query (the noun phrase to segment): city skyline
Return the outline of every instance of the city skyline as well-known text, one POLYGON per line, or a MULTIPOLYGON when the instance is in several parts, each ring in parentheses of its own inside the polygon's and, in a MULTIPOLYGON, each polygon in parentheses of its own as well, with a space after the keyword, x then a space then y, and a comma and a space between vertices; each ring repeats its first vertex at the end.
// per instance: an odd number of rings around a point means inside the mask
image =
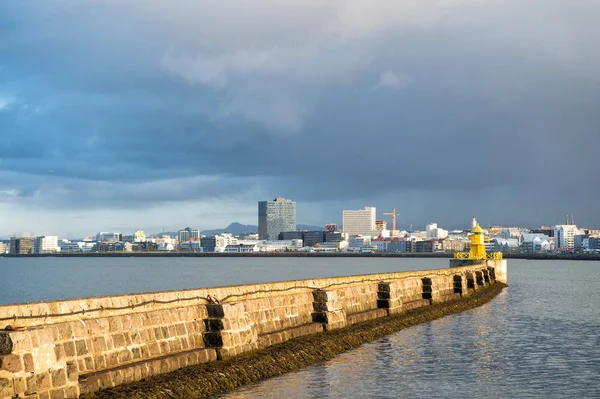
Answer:
POLYGON ((195 1, 173 4, 150 0, 143 6, 107 2, 95 4, 69 1, 34 4, 10 0, 1 3, 0 21, 0 237, 26 232, 79 237, 100 230, 144 229, 153 233, 189 225, 205 228, 221 227, 233 221, 254 225, 257 201, 278 196, 292 198, 300 204, 296 218, 306 224, 341 223, 340 210, 372 206, 387 212, 398 208, 400 224, 459 226, 473 213, 496 224, 536 226, 555 223, 574 212, 578 224, 600 227, 597 149, 600 145, 599 118, 600 58, 595 50, 600 33, 593 15, 600 13, 600 3, 559 0, 549 5, 539 0, 470 2, 463 0, 424 3, 414 0, 373 4, 359 1, 258 2, 252 6, 195 1))

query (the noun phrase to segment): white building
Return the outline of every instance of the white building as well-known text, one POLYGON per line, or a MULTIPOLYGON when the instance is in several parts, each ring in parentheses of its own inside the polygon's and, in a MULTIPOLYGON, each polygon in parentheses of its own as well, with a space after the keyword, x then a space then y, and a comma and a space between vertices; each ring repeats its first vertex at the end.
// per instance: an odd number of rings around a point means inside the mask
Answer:
POLYGON ((215 252, 225 252, 226 247, 229 245, 237 245, 238 243, 238 239, 231 234, 229 233, 222 233, 224 234, 216 235, 214 236, 215 240, 215 252))
POLYGON ((136 230, 134 233, 134 242, 138 243, 145 242, 146 240, 146 236, 144 231, 142 230, 136 230))
POLYGON ((120 239, 120 233, 114 232, 98 232, 96 236, 96 240, 97 242, 101 242, 114 243, 119 241, 120 239))
POLYGON ((426 236, 427 238, 436 239, 443 239, 447 237, 448 235, 448 231, 438 227, 437 223, 432 223, 426 226, 426 236))
MULTIPOLYGON (((182 251, 203 252, 203 249, 201 245, 201 241, 187 241, 179 244, 179 246, 182 251)), ((168 243, 166 246, 168 247, 168 243)), ((171 247, 173 247, 172 244, 171 247)))
POLYGON ((371 236, 376 229, 376 207, 366 207, 362 210, 343 210, 343 232, 350 235, 360 235, 371 236))
POLYGON ((508 239, 519 238, 519 237, 521 233, 520 229, 515 227, 510 227, 508 228, 503 228, 502 232, 502 236, 503 238, 508 239))
POLYGON ((229 245, 226 247, 224 252, 229 253, 241 253, 258 252, 260 248, 256 245, 246 244, 238 244, 236 245, 229 245))
POLYGON ((532 253, 549 252, 552 248, 551 242, 549 237, 545 235, 539 234, 524 234, 524 237, 521 241, 520 247, 523 252, 532 253))
POLYGON ((575 235, 579 235, 579 230, 576 225, 568 224, 570 225, 556 225, 554 228, 554 236, 555 250, 574 250, 574 241, 575 235))
POLYGON ((157 250, 162 251, 173 251, 175 248, 177 244, 177 240, 168 235, 161 235, 163 236, 151 238, 151 242, 152 242, 157 244, 157 250))
MULTIPOLYGON (((261 242, 257 244, 259 251, 264 252, 277 252, 292 251, 296 251, 303 246, 303 241, 300 239, 295 239, 291 240, 266 240, 261 242)), ((247 245, 252 245, 252 243, 243 243, 247 245)))
POLYGON ((55 253, 60 252, 60 248, 58 244, 58 236, 42 236, 38 237, 35 237, 32 242, 32 254, 44 254, 55 253))
POLYGON ((355 237, 350 237, 348 240, 348 245, 347 250, 350 251, 359 251, 364 247, 371 247, 371 237, 369 236, 353 236, 355 237))
POLYGON ((82 250, 78 243, 68 240, 64 240, 63 238, 58 244, 60 248, 60 252, 62 253, 81 252, 82 252, 82 250))
POLYGON ((518 252, 519 248, 519 243, 518 239, 514 238, 495 238, 490 241, 491 252, 501 252, 505 253, 518 252))

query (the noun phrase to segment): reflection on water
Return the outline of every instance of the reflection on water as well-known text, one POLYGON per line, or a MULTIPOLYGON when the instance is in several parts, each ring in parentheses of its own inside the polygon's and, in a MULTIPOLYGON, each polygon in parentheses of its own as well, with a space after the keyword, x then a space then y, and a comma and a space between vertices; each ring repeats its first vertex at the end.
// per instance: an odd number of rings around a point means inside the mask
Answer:
POLYGON ((263 398, 409 398, 456 398, 460 397, 505 398, 539 397, 550 398, 600 398, 600 272, 600 262, 535 262, 510 260, 510 287, 485 306, 404 330, 340 355, 332 360, 301 371, 255 384, 223 396, 222 399, 263 398))

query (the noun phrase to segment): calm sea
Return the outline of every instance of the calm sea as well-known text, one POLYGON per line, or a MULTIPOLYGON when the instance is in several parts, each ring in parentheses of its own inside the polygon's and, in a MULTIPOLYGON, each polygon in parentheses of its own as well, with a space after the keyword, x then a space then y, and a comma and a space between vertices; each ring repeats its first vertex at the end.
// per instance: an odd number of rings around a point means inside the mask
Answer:
MULTIPOLYGON (((468 397, 489 398, 600 398, 600 262, 542 261, 509 260, 509 287, 493 301, 479 308, 407 329, 343 354, 330 361, 285 376, 264 381, 224 396, 228 399, 257 398, 454 398, 468 397)), ((152 291, 354 274, 447 267, 446 259, 325 258, 114 258, 0 258, 0 303, 8 303, 100 295, 152 291)))

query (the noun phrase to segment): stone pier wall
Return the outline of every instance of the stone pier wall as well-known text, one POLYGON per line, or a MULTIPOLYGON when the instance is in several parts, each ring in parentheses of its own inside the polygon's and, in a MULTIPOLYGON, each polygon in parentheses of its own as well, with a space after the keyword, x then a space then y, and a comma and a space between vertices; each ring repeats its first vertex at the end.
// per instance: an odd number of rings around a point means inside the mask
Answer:
POLYGON ((341 328, 366 320, 398 314, 416 308, 464 296, 493 282, 497 275, 506 276, 506 266, 498 271, 485 263, 447 269, 364 275, 141 294, 0 306, 0 399, 17 397, 43 399, 70 398, 191 365, 212 361, 263 348, 301 336, 341 328))

